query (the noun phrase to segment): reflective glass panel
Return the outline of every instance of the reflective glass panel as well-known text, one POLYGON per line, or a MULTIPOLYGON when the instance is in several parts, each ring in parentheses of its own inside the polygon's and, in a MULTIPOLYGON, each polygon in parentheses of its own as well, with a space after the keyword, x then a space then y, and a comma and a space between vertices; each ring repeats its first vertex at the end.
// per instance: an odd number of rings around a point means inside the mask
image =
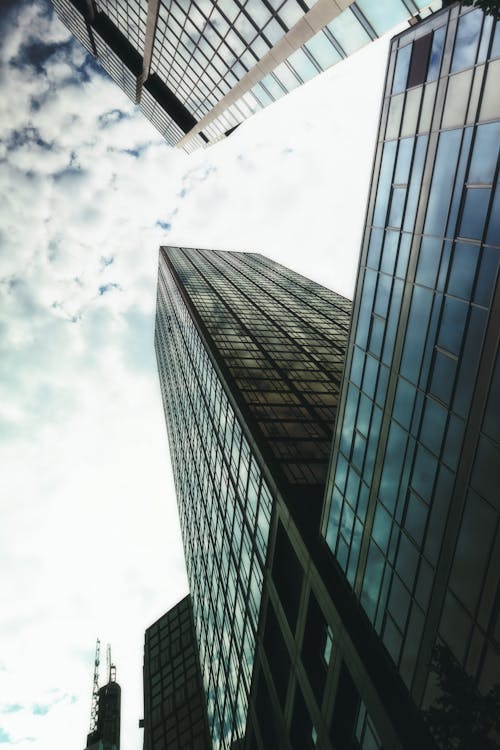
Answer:
POLYGON ((460 18, 456 37, 451 70, 452 73, 473 66, 476 60, 477 49, 483 18, 483 12, 478 9, 465 14, 460 18))
POLYGON ((348 8, 327 25, 327 26, 344 51, 348 55, 354 52, 362 46, 370 41, 370 37, 358 21, 350 9, 348 8))

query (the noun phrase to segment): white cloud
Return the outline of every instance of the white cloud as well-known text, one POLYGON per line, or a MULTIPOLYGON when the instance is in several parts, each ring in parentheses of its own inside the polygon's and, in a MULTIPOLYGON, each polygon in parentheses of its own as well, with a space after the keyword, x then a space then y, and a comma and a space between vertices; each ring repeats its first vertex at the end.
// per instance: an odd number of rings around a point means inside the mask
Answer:
POLYGON ((19 704, 23 709, 1 715, 1 725, 18 747, 44 750, 83 746, 89 713, 93 645, 96 634, 112 641, 123 691, 122 750, 137 750, 143 745, 137 723, 142 711, 142 643, 144 629, 185 593, 186 585, 159 388, 155 371, 153 335, 157 255, 159 243, 260 251, 344 293, 352 294, 387 45, 380 42, 253 118, 225 142, 190 156, 169 148, 113 83, 89 67, 82 51, 56 19, 48 19, 44 4, 36 0, 16 6, 2 48, 0 138, 6 143, 0 175, 0 354, 0 491, 4 513, 0 536, 0 565, 5 616, 1 633, 9 643, 0 672, 0 704, 19 704), (26 58, 26 44, 40 41, 57 47, 37 68, 12 63, 26 58), (35 705, 50 707, 45 713, 34 713, 35 705), (363 97, 351 95, 362 82, 363 97), (172 224, 167 231, 157 223, 172 224))

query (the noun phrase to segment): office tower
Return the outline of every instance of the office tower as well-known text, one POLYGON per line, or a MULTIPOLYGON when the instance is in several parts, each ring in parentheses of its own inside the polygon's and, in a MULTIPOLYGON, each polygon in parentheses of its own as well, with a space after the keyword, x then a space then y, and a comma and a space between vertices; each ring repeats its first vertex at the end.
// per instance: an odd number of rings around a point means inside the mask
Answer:
POLYGON ((90 729, 86 745, 87 750, 120 750, 121 689, 116 680, 116 667, 111 661, 111 650, 109 644, 107 651, 108 673, 108 683, 99 688, 100 643, 98 639, 94 665, 94 673, 90 729))
POLYGON ((180 248, 162 248, 160 254, 155 345, 168 430, 200 659, 208 707, 209 729, 214 748, 229 748, 244 737, 255 653, 271 523, 278 498, 283 512, 306 533, 318 526, 349 323, 350 303, 342 297, 257 254, 220 252, 180 248))
POLYGON ((323 523, 325 539, 366 617, 372 624, 417 707, 425 710, 435 732, 441 730, 456 742, 470 735, 470 747, 494 747, 478 727, 488 712, 486 697, 500 675, 500 643, 498 633, 498 599, 500 448, 499 416, 500 396, 498 264, 500 252, 500 190, 498 186, 498 157, 500 138, 500 23, 479 10, 454 5, 392 40, 353 316, 353 330, 350 340, 323 523), (448 727, 438 716, 444 699, 450 701, 448 727), (451 687, 443 678, 454 676, 451 687))
POLYGON ((364 0, 192 0, 53 0, 54 9, 63 22, 169 142, 191 151, 206 143, 212 143, 227 135, 249 116, 354 52, 402 21, 412 23, 441 5, 440 0, 386 0, 382 3, 364 0))
POLYGON ((144 727, 144 750, 154 750, 158 748, 176 748, 180 750, 208 750, 209 746, 205 695, 203 690, 190 596, 187 596, 146 630, 144 650, 144 718, 140 725, 144 727))

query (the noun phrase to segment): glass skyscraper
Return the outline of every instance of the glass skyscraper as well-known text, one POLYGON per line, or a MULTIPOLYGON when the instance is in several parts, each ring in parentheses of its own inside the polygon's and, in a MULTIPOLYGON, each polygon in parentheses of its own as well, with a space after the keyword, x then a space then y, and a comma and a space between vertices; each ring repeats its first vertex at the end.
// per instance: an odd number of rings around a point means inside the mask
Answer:
MULTIPOLYGON (((445 667, 461 672, 471 694, 462 707, 464 726, 474 727, 472 695, 487 696, 500 676, 498 593, 500 452, 500 364, 498 356, 499 317, 500 193, 498 183, 500 132, 500 23, 481 11, 455 5, 396 37, 392 43, 385 90, 345 374, 323 522, 324 537, 357 600, 378 635, 417 707, 426 709, 442 700, 443 682, 438 679, 445 667)), ((472 735, 470 747, 491 747, 484 736, 472 735)))
POLYGON ((223 138, 249 116, 354 52, 402 21, 414 22, 420 17, 441 6, 440 0, 385 0, 381 3, 369 0, 180 0, 52 0, 55 10, 63 22, 142 111, 171 145, 179 144, 188 151, 223 138))
POLYGON ((209 727, 214 748, 228 748, 245 735, 271 523, 277 498, 305 530, 318 523, 349 325, 350 301, 261 256, 249 253, 232 253, 179 248, 162 248, 160 254, 155 342, 172 458, 201 667, 207 699, 209 727))

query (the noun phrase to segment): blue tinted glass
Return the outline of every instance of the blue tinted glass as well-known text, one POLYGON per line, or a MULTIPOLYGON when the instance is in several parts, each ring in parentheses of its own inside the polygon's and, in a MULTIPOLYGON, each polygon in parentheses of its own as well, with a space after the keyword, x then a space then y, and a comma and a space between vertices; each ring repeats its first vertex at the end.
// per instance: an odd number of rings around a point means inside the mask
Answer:
POLYGON ((490 306, 492 293, 495 286, 500 256, 499 251, 493 248, 487 247, 483 247, 482 256, 480 265, 480 269, 474 293, 474 301, 478 304, 486 306, 490 306))
POLYGON ((495 122, 478 126, 469 170, 468 183, 474 183, 491 184, 494 175, 500 143, 500 122, 495 122))
POLYGON ((492 15, 487 14, 489 15, 485 15, 482 33, 477 62, 477 64, 485 62, 488 52, 488 50, 493 24, 494 23, 492 15))
POLYGON ((382 410, 375 406, 373 413, 367 452, 365 458, 364 475, 364 479, 369 482, 371 481, 378 444, 379 435, 382 410))
POLYGON ((365 364, 365 371, 363 381, 363 390, 369 397, 373 397, 375 389, 377 376, 378 372, 378 362, 371 356, 367 356, 365 364))
POLYGON ((409 429, 415 396, 415 389, 406 381, 400 378, 399 377, 396 392, 393 410, 393 416, 407 429, 409 429))
POLYGON ((467 243, 457 243, 454 249, 447 290, 449 293, 469 300, 471 295, 479 253, 479 246, 467 243))
POLYGON ((384 144, 383 154, 377 191, 377 195, 374 213, 373 222, 374 226, 385 226, 388 202, 392 180, 397 141, 389 141, 384 144))
POLYGON ((417 283, 433 288, 435 285, 441 257, 442 240, 424 236, 422 239, 419 254, 416 277, 417 283))
POLYGON ((427 398, 426 402, 420 435, 420 441, 437 455, 439 454, 446 425, 447 414, 448 412, 435 401, 427 398))
POLYGON ((353 448, 352 459, 353 463, 361 470, 362 468, 366 446, 366 442, 360 433, 355 433, 353 448))
POLYGON ((418 379, 422 356, 427 334, 427 328, 431 307, 433 300, 433 294, 430 290, 421 287, 415 286, 413 293, 411 308, 407 328, 401 366, 401 374, 411 381, 416 383, 418 379))
POLYGON ((404 229, 412 232, 415 216, 419 196, 425 155, 428 139, 428 135, 418 136, 413 164, 404 221, 404 229))
POLYGON ((423 446, 419 445, 417 449, 412 475, 412 486, 421 497, 425 500, 430 501, 434 481, 438 464, 436 458, 427 450, 423 446))
POLYGON ((394 347, 400 311, 402 291, 403 289, 403 281, 396 279, 394 284, 391 302, 391 307, 389 317, 387 322, 386 335, 382 360, 387 364, 389 364, 391 359, 394 347))
POLYGON ((410 494, 405 516, 405 528, 414 540, 420 545, 423 539, 428 512, 427 506, 416 496, 411 493, 410 494))
POLYGON ((367 398, 363 393, 360 399, 357 420, 357 428, 360 432, 366 436, 368 433, 370 418, 371 416, 372 404, 371 400, 367 398))
POLYGON ((437 351, 435 355, 434 365, 430 391, 445 403, 449 403, 453 388, 456 369, 456 360, 452 359, 441 352, 437 351))
POLYGON ((456 469, 463 441, 464 427, 464 421, 452 413, 449 420, 446 438, 443 453, 443 459, 452 469, 456 469))
POLYGON ((456 226, 457 218, 463 194, 463 186, 465 182, 465 177, 470 150, 473 128, 469 127, 464 130, 464 134, 459 162, 456 175, 455 184, 448 222, 446 235, 452 237, 456 235, 456 226))
POLYGON ((443 236, 454 180, 454 175, 461 141, 462 130, 450 130, 440 134, 439 142, 428 204, 424 233, 443 236))
POLYGON ((430 57, 427 80, 432 81, 437 79, 439 75, 446 31, 446 25, 435 30, 434 33, 430 57))
POLYGON ((483 19, 483 12, 478 9, 464 15, 460 18, 455 43, 451 71, 453 73, 471 66, 475 64, 478 43, 483 19))
POLYGON ((386 317, 390 296, 392 278, 388 275, 383 273, 379 275, 374 311, 378 315, 382 317, 386 317))
POLYGON ((500 22, 497 21, 495 30, 495 34, 493 42, 491 54, 491 58, 494 58, 500 56, 500 22))
POLYGON ((361 10, 377 34, 381 35, 394 25, 408 17, 408 11, 401 0, 392 0, 388 3, 374 3, 373 0, 357 0, 357 5, 361 10))
POLYGON ((412 47, 412 43, 398 50, 396 61, 393 83, 392 92, 393 94, 398 93, 406 89, 406 85, 408 76, 408 71, 412 47))
POLYGON ((364 361, 364 355, 362 351, 356 346, 354 349, 350 372, 349 377, 352 382, 359 387, 361 386, 362 374, 363 367, 364 361))
POLYGON ((390 209, 388 222, 388 226, 393 227, 400 227, 402 223, 403 212, 406 195, 406 188, 394 188, 392 192, 391 204, 390 209))
POLYGON ((367 486, 363 483, 361 483, 358 499, 357 512, 358 516, 363 522, 365 518, 369 495, 369 491, 367 486))
POLYGON ((384 559, 382 554, 373 541, 370 544, 369 550, 364 578, 361 597, 361 603, 370 619, 374 617, 380 589, 384 567, 384 559))
POLYGON ((348 462, 344 455, 340 451, 337 460, 337 464, 335 474, 335 481, 340 490, 341 494, 344 491, 346 479, 347 478, 348 462))
POLYGON ((360 478, 356 471, 351 468, 349 474, 346 490, 346 498, 352 507, 356 507, 358 492, 359 490, 360 478))
POLYGON ((385 553, 387 549, 392 525, 392 519, 381 504, 378 504, 375 514, 372 535, 375 540, 383 552, 385 553))
POLYGON ((343 505, 342 517, 341 520, 341 532, 345 539, 349 544, 351 536, 354 520, 354 515, 349 503, 345 502, 343 505))
POLYGON ((408 588, 412 589, 417 570, 419 556, 417 550, 414 545, 405 534, 401 534, 400 542, 396 562, 396 569, 399 574, 408 588))
MULTIPOLYGON (((401 239, 397 255, 397 259, 396 276, 404 278, 406 275, 408 260, 412 239, 412 235, 408 233, 401 233, 401 239)), ((408 214, 408 201, 407 204, 407 209, 406 214, 408 214)))
POLYGON ((500 246, 500 182, 498 182, 490 216, 486 240, 488 244, 500 246))
POLYGON ((384 238, 384 230, 372 228, 371 233, 367 261, 367 265, 377 270, 379 263, 381 246, 384 238))
POLYGON ((469 320, 466 339, 461 361, 461 365, 457 382, 454 403, 454 410, 460 415, 465 417, 469 412, 477 371, 488 314, 484 308, 472 307, 469 320))
POLYGON ((407 435, 396 423, 392 422, 389 433, 379 491, 380 498, 389 511, 393 512, 395 506, 399 483, 401 473, 406 449, 407 435))
POLYGON ((356 572, 359 555, 360 547, 363 531, 363 526, 357 519, 356 521, 350 547, 349 565, 347 571, 347 577, 352 586, 354 583, 356 572))
POLYGON ((409 609, 410 603, 410 595, 398 576, 393 576, 390 595, 388 602, 388 609, 396 623, 402 631, 404 630, 409 609))
POLYGON ((376 397, 375 399, 377 404, 383 407, 385 400, 387 391, 388 377, 389 372, 387 366, 381 365, 379 369, 379 373, 377 387, 376 397))
POLYGON ((382 253, 381 270, 385 273, 393 275, 394 267, 397 254, 398 241, 400 236, 398 232, 388 230, 385 234, 385 240, 382 253))
POLYGON ((452 353, 457 355, 460 351, 465 330, 468 312, 469 308, 468 304, 459 300, 447 297, 445 301, 438 339, 438 344, 452 353))
POLYGON ((413 147, 414 137, 410 138, 404 138, 399 141, 399 146, 393 183, 407 184, 413 147))
POLYGON ((441 465, 436 485, 436 489, 434 494, 425 544, 425 552, 430 562, 434 564, 442 547, 444 526, 446 519, 455 475, 445 467, 441 465))
POLYGON ((376 357, 380 356, 382 345, 385 326, 384 322, 380 318, 372 317, 371 329, 369 343, 369 349, 376 357))
POLYGON ((461 237, 480 240, 483 234, 485 221, 491 192, 490 188, 472 188, 467 189, 463 211, 462 219, 459 233, 461 237))

